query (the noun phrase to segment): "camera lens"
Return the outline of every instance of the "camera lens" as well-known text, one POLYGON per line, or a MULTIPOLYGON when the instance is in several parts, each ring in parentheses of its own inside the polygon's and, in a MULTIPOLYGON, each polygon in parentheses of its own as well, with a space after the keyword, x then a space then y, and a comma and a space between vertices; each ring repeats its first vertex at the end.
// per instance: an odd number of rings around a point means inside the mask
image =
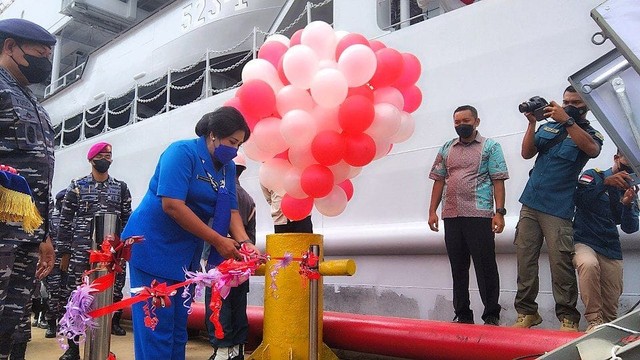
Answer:
POLYGON ((518 108, 520 113, 522 113, 531 112, 530 107, 530 103, 528 102, 524 102, 520 104, 518 108))

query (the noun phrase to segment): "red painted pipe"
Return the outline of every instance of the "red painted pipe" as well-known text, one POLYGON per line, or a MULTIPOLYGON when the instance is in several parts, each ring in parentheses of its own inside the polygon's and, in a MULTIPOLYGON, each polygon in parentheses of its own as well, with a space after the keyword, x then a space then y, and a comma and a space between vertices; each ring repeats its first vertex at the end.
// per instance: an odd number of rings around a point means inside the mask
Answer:
MULTIPOLYGON (((569 342, 583 334, 551 330, 521 329, 494 326, 458 324, 436 321, 376 316, 331 312, 325 311, 323 322, 324 342, 331 348, 410 359, 429 359, 456 360, 461 359, 490 360, 509 359, 548 352, 569 342)), ((263 315, 263 307, 249 306, 247 310, 250 326, 250 339, 247 349, 255 349, 262 339, 263 315)), ((188 327, 198 329, 204 329, 204 305, 200 303, 193 303, 193 310, 188 319, 188 327)), ((129 309, 125 309, 125 316, 129 316, 129 309)))

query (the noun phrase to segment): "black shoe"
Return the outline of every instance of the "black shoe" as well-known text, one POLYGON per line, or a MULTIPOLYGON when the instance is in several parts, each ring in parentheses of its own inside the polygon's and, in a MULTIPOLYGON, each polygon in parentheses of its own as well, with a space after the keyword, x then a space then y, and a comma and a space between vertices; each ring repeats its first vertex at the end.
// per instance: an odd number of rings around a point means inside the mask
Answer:
POLYGON ((501 326, 500 325, 500 321, 499 317, 495 316, 489 316, 484 320, 484 324, 487 325, 501 326))
POLYGON ((57 323, 56 319, 52 319, 47 321, 47 326, 48 324, 45 334, 45 338, 55 338, 56 336, 57 327, 57 323))
POLYGON ((69 347, 65 353, 58 359, 61 360, 80 360, 79 349, 79 345, 70 340, 68 341, 69 347))
POLYGON ((453 320, 453 323, 470 324, 474 324, 474 322, 473 318, 460 317, 456 316, 453 320))
POLYGON ((113 316, 112 320, 111 333, 112 335, 121 336, 126 336, 126 332, 120 325, 121 312, 116 312, 113 316))
POLYGON ((14 360, 25 360, 25 357, 27 345, 26 341, 22 343, 13 343, 10 354, 9 359, 14 360))

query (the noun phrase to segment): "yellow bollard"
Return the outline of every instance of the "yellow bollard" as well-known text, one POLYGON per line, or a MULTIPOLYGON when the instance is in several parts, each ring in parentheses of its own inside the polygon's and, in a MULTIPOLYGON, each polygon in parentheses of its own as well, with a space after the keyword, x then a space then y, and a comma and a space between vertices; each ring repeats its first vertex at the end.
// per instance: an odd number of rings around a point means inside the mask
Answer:
MULTIPOLYGON (((323 259, 322 235, 301 233, 267 235, 266 252, 273 258, 266 264, 265 277, 263 340, 259 347, 252 353, 249 359, 278 360, 309 360, 309 285, 307 280, 300 276, 298 262, 293 262, 290 266, 280 269, 276 279, 277 290, 272 290, 272 280, 269 274, 277 262, 287 253, 291 253, 294 258, 299 258, 307 251, 311 245, 319 245, 320 249, 319 260, 323 259)), ((318 343, 321 344, 318 356, 320 360, 337 360, 338 358, 327 345, 322 342, 322 327, 323 305, 322 276, 318 281, 318 343)), ((333 260, 326 263, 320 262, 320 274, 327 275, 353 275, 355 271, 355 262, 351 260, 333 260)))

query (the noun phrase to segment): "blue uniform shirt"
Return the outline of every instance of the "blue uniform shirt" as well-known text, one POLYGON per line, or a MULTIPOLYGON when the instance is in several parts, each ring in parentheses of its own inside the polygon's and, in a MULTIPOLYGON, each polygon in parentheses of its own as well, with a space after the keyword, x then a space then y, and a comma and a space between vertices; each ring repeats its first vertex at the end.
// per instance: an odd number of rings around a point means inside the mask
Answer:
POLYGON ((621 224, 621 229, 626 233, 632 233, 639 230, 639 212, 637 199, 634 199, 630 206, 623 205, 620 201, 624 191, 615 187, 604 185, 604 179, 613 174, 612 168, 603 172, 595 169, 589 169, 584 172, 579 180, 575 196, 576 212, 574 223, 574 241, 586 244, 598 253, 611 259, 622 260, 622 254, 617 224, 621 224))
POLYGON ((214 213, 217 196, 213 186, 219 186, 223 180, 232 197, 231 209, 237 209, 235 174, 235 164, 231 161, 218 170, 215 169, 206 145, 206 140, 202 137, 198 139, 179 141, 170 145, 161 156, 153 176, 150 181, 149 188, 140 204, 132 214, 123 233, 123 238, 138 235, 145 236, 145 241, 133 245, 130 265, 142 271, 164 278, 180 281, 184 280, 183 268, 194 270, 198 269, 204 241, 185 230, 162 210, 162 197, 184 200, 186 204, 203 222, 207 223, 214 213), (212 175, 215 185, 210 182, 208 174, 212 175))
MULTIPOLYGON (((522 204, 533 209, 561 218, 571 220, 574 214, 574 195, 578 177, 583 168, 589 159, 588 155, 579 149, 573 140, 568 136, 564 140, 545 151, 538 154, 526 186, 519 200, 522 204)), ((538 149, 542 148, 556 137, 561 135, 567 131, 563 124, 555 122, 550 122, 540 126, 535 135, 535 145, 538 149)), ((589 125, 583 127, 601 147, 604 137, 589 125)))

